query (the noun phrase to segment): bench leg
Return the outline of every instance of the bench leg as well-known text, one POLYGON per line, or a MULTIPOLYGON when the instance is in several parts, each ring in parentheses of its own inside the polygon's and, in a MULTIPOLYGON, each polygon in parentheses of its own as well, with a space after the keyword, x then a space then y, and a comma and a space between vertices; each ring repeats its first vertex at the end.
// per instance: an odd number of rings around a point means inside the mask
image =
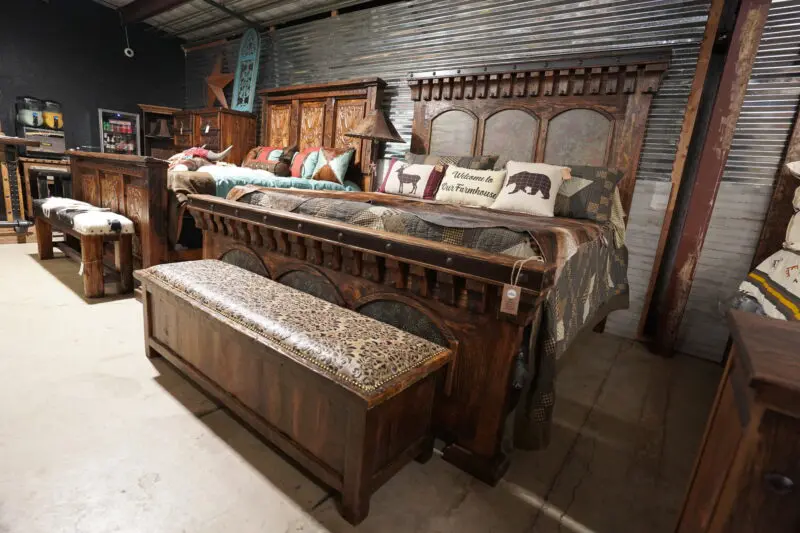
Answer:
POLYGON ((368 514, 372 489, 371 485, 375 450, 374 439, 375 426, 371 422, 371 412, 356 411, 352 410, 349 415, 347 432, 349 445, 346 451, 340 509, 341 515, 351 524, 356 525, 363 521, 368 514))
POLYGON ((121 234, 119 241, 115 242, 116 252, 116 258, 118 256, 120 277, 120 293, 130 293, 133 289, 133 279, 132 274, 133 270, 132 261, 132 234, 121 234))
POLYGON ((84 293, 85 297, 90 298, 100 297, 104 296, 103 261, 103 237, 100 235, 86 235, 81 237, 81 258, 83 265, 83 271, 84 293))
POLYGON ((415 457, 415 461, 419 463, 424 464, 428 462, 433 456, 434 450, 434 439, 432 436, 427 438, 424 443, 422 451, 415 457))
POLYGON ((37 216, 34 221, 36 233, 38 252, 40 260, 53 259, 52 227, 49 222, 37 216))

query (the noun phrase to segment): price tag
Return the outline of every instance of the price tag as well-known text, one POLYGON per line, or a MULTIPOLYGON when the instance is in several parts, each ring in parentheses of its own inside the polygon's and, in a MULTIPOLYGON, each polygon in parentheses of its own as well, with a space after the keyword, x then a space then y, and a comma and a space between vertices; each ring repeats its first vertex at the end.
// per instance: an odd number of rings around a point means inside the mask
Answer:
POLYGON ((211 124, 207 123, 205 129, 205 133, 208 134, 210 130, 210 125, 211 124))
POLYGON ((517 286, 510 284, 504 284, 502 291, 502 296, 500 308, 501 312, 511 315, 516 316, 518 312, 521 294, 521 289, 517 286))

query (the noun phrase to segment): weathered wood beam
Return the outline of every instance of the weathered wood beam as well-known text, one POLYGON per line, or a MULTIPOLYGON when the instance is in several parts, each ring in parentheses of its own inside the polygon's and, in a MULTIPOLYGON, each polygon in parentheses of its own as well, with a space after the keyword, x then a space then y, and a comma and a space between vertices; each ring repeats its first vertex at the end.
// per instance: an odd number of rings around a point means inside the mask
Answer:
POLYGON ((189 0, 136 0, 118 9, 125 23, 133 23, 142 21, 146 19, 180 6, 189 2, 189 0))
POLYGON ((686 164, 689 147, 693 135, 705 83, 708 75, 709 65, 715 43, 724 5, 727 0, 712 0, 703 39, 699 51, 698 60, 683 121, 671 175, 671 186, 670 195, 664 216, 659 242, 657 246, 648 288, 644 302, 643 310, 639 320, 638 333, 640 337, 644 335, 644 330, 655 287, 664 253, 682 178, 686 164))
POLYGON ((696 180, 692 185, 687 213, 678 245, 674 263, 668 275, 667 289, 663 304, 659 308, 659 326, 656 332, 656 348, 664 355, 672 355, 691 289, 694 275, 712 215, 724 168, 730 149, 739 116, 769 10, 771 0, 742 0, 724 66, 716 99, 709 123, 708 133, 700 155, 696 180))

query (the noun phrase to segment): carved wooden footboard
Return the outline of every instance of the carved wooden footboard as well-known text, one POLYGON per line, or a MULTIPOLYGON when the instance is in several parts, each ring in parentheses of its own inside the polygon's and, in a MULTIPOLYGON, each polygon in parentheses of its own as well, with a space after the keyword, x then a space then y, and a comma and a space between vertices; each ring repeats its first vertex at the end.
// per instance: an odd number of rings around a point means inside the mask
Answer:
POLYGON ((527 326, 533 323, 537 310, 553 282, 554 267, 532 262, 527 264, 519 281, 524 293, 517 316, 500 313, 500 290, 510 277, 515 258, 332 222, 323 219, 257 207, 208 196, 190 196, 189 207, 204 235, 204 258, 222 259, 327 300, 384 321, 453 349, 455 370, 446 386, 447 396, 435 406, 434 425, 437 435, 448 443, 443 457, 486 482, 497 482, 509 464, 501 446, 505 420, 512 404, 511 372, 527 326))
POLYGON ((73 180, 73 193, 75 198, 126 216, 135 223, 135 235, 133 241, 134 265, 144 268, 162 263, 199 258, 200 250, 175 251, 170 245, 168 234, 168 215, 167 162, 151 157, 73 151, 69 151, 73 180))

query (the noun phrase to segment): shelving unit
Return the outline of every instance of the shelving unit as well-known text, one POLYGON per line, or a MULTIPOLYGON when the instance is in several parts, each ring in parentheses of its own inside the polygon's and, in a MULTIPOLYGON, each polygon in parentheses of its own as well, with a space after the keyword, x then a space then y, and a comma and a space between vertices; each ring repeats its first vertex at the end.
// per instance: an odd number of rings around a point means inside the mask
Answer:
POLYGON ((182 111, 182 109, 163 106, 144 104, 138 104, 142 112, 142 120, 144 131, 143 155, 150 156, 162 159, 166 159, 180 150, 175 145, 173 134, 173 116, 182 111))

